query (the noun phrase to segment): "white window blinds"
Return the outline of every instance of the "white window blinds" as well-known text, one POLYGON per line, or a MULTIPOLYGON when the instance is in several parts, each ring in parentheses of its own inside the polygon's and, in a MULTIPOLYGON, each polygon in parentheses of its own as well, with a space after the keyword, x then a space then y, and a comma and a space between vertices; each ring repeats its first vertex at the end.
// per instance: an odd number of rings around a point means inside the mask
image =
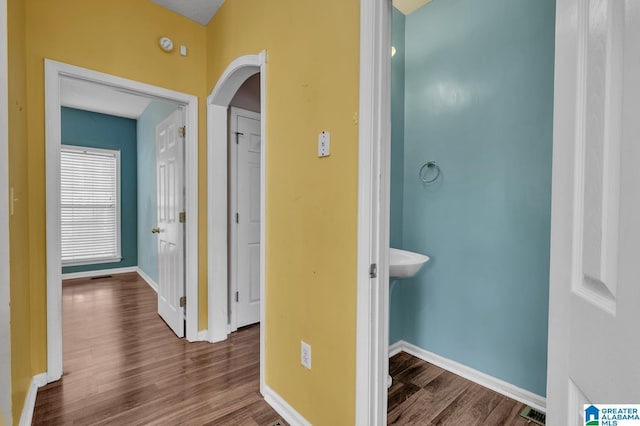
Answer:
POLYGON ((116 262, 121 260, 120 241, 120 164, 119 151, 83 147, 65 146, 61 148, 61 251, 63 266, 116 262))

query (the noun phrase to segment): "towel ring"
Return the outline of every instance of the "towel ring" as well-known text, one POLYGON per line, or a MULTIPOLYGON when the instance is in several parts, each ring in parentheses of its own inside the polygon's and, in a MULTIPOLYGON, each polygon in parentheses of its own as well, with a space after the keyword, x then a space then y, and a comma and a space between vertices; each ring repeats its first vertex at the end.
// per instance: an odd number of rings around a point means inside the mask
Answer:
POLYGON ((422 165, 419 172, 419 177, 423 184, 429 184, 435 182, 439 177, 441 173, 440 167, 436 163, 435 161, 430 161, 422 165), (428 169, 433 169, 431 168, 435 168, 436 174, 432 179, 427 179, 426 176, 428 169))

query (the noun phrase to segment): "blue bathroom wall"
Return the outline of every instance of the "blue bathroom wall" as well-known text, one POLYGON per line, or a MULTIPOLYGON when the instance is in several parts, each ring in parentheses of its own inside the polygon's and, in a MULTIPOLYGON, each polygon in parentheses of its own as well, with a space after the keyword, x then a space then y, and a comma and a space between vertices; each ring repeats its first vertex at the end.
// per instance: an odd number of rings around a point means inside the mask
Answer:
POLYGON ((430 255, 431 260, 416 277, 400 284, 404 317, 402 337, 410 343, 540 395, 545 395, 546 376, 552 138, 553 78, 555 1, 551 0, 434 0, 406 18, 403 245, 406 249, 430 255), (440 179, 432 185, 422 185, 416 174, 425 161, 436 161, 442 172, 440 179))
POLYGON ((155 134, 156 126, 178 108, 177 105, 154 101, 150 103, 143 113, 138 119, 137 124, 138 188, 137 195, 139 208, 138 213, 138 228, 137 232, 138 246, 138 267, 156 283, 158 282, 157 236, 149 231, 157 225, 157 195, 155 134))
POLYGON ((405 15, 394 7, 392 13, 392 45, 397 50, 391 61, 391 166, 390 182, 391 186, 390 211, 390 247, 402 247, 403 200, 404 142, 404 110, 405 97, 404 93, 405 83, 405 15))
POLYGON ((61 138, 62 144, 116 150, 120 150, 121 182, 121 248, 122 260, 118 262, 68 267, 62 267, 62 274, 69 273, 137 266, 137 157, 136 146, 136 120, 118 117, 71 108, 61 107, 61 138))
MULTIPOLYGON (((397 50, 391 61, 391 142, 390 183, 391 187, 390 198, 390 247, 402 248, 403 222, 404 143, 405 63, 405 15, 394 7, 392 13, 392 45, 397 50)), ((395 285, 390 295, 390 320, 389 341, 392 343, 402 338, 402 330, 404 329, 401 299, 399 295, 401 288, 395 285)))

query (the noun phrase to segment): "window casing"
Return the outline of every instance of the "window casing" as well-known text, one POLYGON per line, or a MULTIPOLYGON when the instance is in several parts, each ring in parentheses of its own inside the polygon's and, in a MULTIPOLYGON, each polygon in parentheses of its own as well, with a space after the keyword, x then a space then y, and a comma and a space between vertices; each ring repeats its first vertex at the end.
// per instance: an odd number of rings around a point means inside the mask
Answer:
POLYGON ((120 151, 85 147, 61 145, 61 186, 60 190, 61 246, 61 256, 62 266, 71 266, 117 262, 121 261, 121 226, 120 151))

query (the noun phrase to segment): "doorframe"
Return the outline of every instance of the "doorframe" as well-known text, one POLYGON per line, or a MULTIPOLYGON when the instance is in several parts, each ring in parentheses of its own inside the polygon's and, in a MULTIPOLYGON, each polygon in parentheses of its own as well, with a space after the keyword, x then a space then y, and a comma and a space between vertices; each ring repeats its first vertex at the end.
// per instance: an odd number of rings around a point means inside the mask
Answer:
MULTIPOLYGON (((238 291, 238 223, 234 223, 232 214, 232 209, 234 205, 237 207, 238 197, 238 180, 237 176, 238 166, 237 144, 235 150, 231 149, 229 153, 229 187, 229 198, 230 204, 228 208, 229 216, 228 224, 229 234, 229 285, 228 306, 231 311, 229 317, 229 332, 237 331, 238 326, 237 307, 238 302, 233 302, 233 294, 238 291)), ((258 113, 237 107, 229 106, 229 123, 228 146, 233 147, 232 135, 237 131, 237 121, 234 121, 234 117, 243 114, 251 115, 260 120, 260 113, 258 113)))
POLYGON ((7 0, 0 0, 0 20, 3 24, 4 30, 0 31, 0 413, 0 424, 3 420, 8 424, 12 423, 11 384, 11 349, 10 326, 10 276, 9 220, 10 210, 9 203, 8 123, 8 91, 7 24, 7 0))
POLYGON ((61 378, 63 370, 62 333, 62 291, 60 245, 60 202, 59 198, 60 182, 61 109, 60 94, 60 83, 62 77, 73 78, 111 87, 150 98, 173 102, 184 107, 185 113, 185 124, 188 128, 185 139, 185 209, 188 215, 185 232, 185 264, 186 296, 189 301, 186 312, 186 337, 188 341, 203 340, 198 337, 198 164, 198 98, 195 96, 148 84, 52 60, 45 58, 45 103, 46 233, 47 285, 47 381, 52 382, 61 378))
POLYGON ((266 152, 267 148, 266 125, 266 50, 257 54, 241 56, 232 61, 221 75, 207 100, 207 167, 208 233, 207 237, 208 255, 208 330, 210 343, 226 340, 229 332, 228 323, 228 159, 228 110, 230 101, 243 83, 254 74, 260 73, 261 135, 262 148, 261 153, 260 214, 261 225, 260 232, 261 247, 260 255, 260 391, 264 395, 265 383, 265 302, 266 298, 265 283, 266 229, 265 214, 266 184, 266 152))
POLYGON ((388 332, 389 306, 388 261, 390 206, 390 126, 391 0, 360 0, 360 77, 359 110, 358 177, 357 284, 356 352, 356 424, 381 425, 386 424, 387 414, 388 332), (370 267, 377 264, 377 276, 370 278, 370 267))

